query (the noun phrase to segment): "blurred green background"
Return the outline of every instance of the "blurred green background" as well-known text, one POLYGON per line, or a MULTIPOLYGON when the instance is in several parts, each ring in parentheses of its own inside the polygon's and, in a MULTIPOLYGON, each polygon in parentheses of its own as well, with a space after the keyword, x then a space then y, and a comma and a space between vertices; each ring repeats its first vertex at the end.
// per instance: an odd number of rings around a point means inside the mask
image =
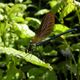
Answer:
POLYGON ((47 38, 50 36, 54 37, 56 35, 66 31, 70 29, 72 29, 76 26, 80 27, 80 5, 79 0, 75 1, 77 0, 0 0, 0 80, 80 80, 80 41, 80 34, 79 30, 63 35, 54 40, 52 40, 49 42, 45 44, 38 46, 32 45, 31 41, 34 36, 35 36, 36 32, 39 28, 42 21, 44 15, 48 13, 50 10, 54 15, 55 13, 55 24, 51 33, 47 38))

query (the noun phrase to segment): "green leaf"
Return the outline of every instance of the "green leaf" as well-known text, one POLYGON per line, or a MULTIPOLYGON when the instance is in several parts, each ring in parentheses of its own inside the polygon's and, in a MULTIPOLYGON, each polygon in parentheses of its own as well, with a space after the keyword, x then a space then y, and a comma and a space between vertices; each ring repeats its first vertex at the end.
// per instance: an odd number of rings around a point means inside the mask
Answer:
POLYGON ((15 67, 14 63, 10 61, 7 66, 7 72, 6 76, 4 76, 2 80, 16 80, 20 79, 20 76, 23 77, 23 73, 18 69, 15 67))
POLYGON ((0 16, 0 21, 4 19, 4 17, 1 13, 0 16))
POLYGON ((8 13, 11 13, 22 12, 27 8, 26 5, 22 4, 17 4, 13 5, 10 9, 10 12, 8 13))
POLYGON ((6 5, 4 3, 0 3, 0 8, 4 8, 6 5))
POLYGON ((40 24, 41 24, 40 20, 39 20, 35 18, 29 17, 28 16, 25 20, 27 21, 29 26, 31 26, 36 29, 38 29, 40 24))
POLYGON ((25 24, 18 24, 16 23, 14 27, 15 30, 19 37, 20 36, 22 38, 30 38, 35 36, 35 33, 29 29, 27 25, 25 24))
POLYGON ((12 48, 0 47, 0 53, 6 53, 8 55, 12 55, 17 57, 20 58, 24 59, 24 60, 33 64, 47 68, 51 70, 53 69, 50 65, 49 63, 46 63, 41 60, 37 57, 31 54, 20 51, 16 50, 12 48))
POLYGON ((5 10, 7 15, 10 20, 13 20, 15 16, 16 17, 22 17, 23 15, 24 10, 26 9, 26 5, 22 4, 16 4, 10 7, 8 4, 5 8, 5 10))
POLYGON ((59 34, 66 31, 66 30, 70 30, 69 29, 67 26, 60 24, 55 24, 53 30, 54 34, 59 34))
MULTIPOLYGON (((48 56, 50 56, 57 55, 57 51, 56 50, 52 50, 52 51, 44 53, 43 54, 43 55, 48 56)), ((48 48, 47 47, 47 49, 48 49, 48 48)))
POLYGON ((42 9, 40 10, 36 13, 35 14, 36 16, 41 15, 42 15, 49 12, 49 10, 47 9, 42 9))
POLYGON ((17 71, 17 68, 14 65, 10 63, 8 66, 9 66, 8 70, 7 70, 7 75, 3 78, 3 80, 7 79, 6 80, 10 80, 14 78, 15 79, 16 74, 18 73, 19 74, 19 72, 17 71), (10 66, 9 65, 10 65, 10 66))
POLYGON ((75 5, 73 3, 69 3, 71 4, 66 5, 60 15, 60 18, 64 18, 65 17, 69 14, 74 10, 75 10, 75 5))
POLYGON ((70 64, 72 65, 67 65, 70 67, 70 71, 75 74, 77 74, 78 66, 77 69, 75 64, 70 64))
POLYGON ((44 73, 45 73, 46 69, 42 68, 32 68, 28 71, 27 75, 29 79, 31 78, 37 80, 35 79, 40 79, 43 80, 41 78, 44 73))
POLYGON ((56 6, 58 2, 59 1, 53 0, 51 1, 49 1, 49 3, 51 7, 52 8, 56 6))
POLYGON ((67 0, 67 3, 73 3, 74 0, 67 0))
POLYGON ((59 1, 55 0, 53 0, 49 2, 49 4, 53 12, 54 13, 58 12, 58 11, 62 9, 60 8, 63 8, 65 4, 64 5, 64 1, 58 0, 59 1))
POLYGON ((0 13, 4 13, 4 9, 0 8, 0 13))
POLYGON ((45 80, 57 80, 57 77, 55 72, 53 71, 49 71, 47 72, 42 76, 45 76, 45 80))
POLYGON ((76 43, 78 44, 73 44, 71 47, 73 51, 80 51, 80 43, 76 43))
POLYGON ((5 23, 1 22, 0 23, 0 36, 4 35, 7 31, 8 30, 6 29, 10 27, 7 21, 5 23))
POLYGON ((13 20, 16 22, 21 22, 19 23, 24 22, 24 18, 22 17, 15 17, 17 16, 13 17, 13 20))
POLYGON ((32 0, 25 0, 25 2, 23 3, 27 4, 31 4, 32 2, 32 0))
POLYGON ((27 74, 27 75, 29 79, 30 80, 38 80, 36 79, 41 80, 57 80, 57 77, 54 71, 47 71, 46 69, 40 68, 34 68, 30 69, 28 73, 27 74))
POLYGON ((21 3, 24 1, 22 0, 15 0, 16 3, 19 3, 17 2, 21 3))

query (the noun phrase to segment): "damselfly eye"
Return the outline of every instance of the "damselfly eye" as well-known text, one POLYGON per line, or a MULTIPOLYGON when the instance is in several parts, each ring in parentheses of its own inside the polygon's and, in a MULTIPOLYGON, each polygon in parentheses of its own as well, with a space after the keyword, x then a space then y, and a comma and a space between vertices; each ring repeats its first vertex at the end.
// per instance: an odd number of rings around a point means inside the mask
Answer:
POLYGON ((35 37, 33 38, 32 43, 36 43, 39 42, 45 38, 50 34, 55 23, 55 17, 53 13, 50 12, 48 13, 44 16, 41 24, 37 32, 35 37))

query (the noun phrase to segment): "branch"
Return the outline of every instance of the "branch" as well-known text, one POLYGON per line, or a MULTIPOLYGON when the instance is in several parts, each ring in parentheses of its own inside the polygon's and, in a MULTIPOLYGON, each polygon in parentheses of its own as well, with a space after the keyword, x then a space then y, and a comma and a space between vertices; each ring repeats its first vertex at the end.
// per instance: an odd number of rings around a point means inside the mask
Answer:
POLYGON ((49 42, 50 40, 54 40, 62 35, 66 34, 67 33, 79 30, 80 29, 76 27, 72 29, 62 33, 57 35, 53 37, 51 37, 48 39, 44 41, 36 43, 35 45, 37 46, 42 45, 49 42))

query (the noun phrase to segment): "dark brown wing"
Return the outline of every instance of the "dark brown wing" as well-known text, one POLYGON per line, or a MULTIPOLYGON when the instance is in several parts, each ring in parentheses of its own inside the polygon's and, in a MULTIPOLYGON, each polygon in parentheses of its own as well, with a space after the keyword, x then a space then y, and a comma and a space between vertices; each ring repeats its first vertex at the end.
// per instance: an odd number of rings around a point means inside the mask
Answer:
POLYGON ((40 28, 38 30, 36 35, 32 41, 34 44, 34 42, 38 42, 45 38, 46 37, 50 34, 55 23, 55 17, 53 13, 50 12, 46 14, 43 18, 40 28))
POLYGON ((41 38, 48 36, 51 32, 52 30, 53 24, 54 26, 55 22, 54 14, 50 12, 44 16, 40 27, 36 35, 41 38))

